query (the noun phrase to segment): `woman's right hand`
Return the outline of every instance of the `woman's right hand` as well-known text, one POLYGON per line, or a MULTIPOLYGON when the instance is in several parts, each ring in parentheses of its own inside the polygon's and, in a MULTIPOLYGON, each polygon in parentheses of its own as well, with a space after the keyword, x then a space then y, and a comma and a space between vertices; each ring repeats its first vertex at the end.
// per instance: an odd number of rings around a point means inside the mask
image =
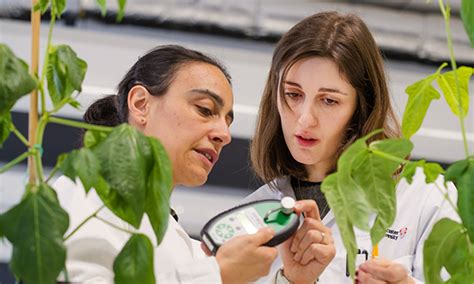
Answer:
POLYGON ((277 255, 277 249, 273 247, 262 246, 267 242, 275 235, 274 230, 269 228, 262 228, 257 233, 250 235, 246 235, 235 237, 222 245, 217 252, 216 257, 218 263, 220 267, 222 281, 224 284, 233 283, 246 283, 255 281, 259 278, 268 274, 271 266, 277 255))

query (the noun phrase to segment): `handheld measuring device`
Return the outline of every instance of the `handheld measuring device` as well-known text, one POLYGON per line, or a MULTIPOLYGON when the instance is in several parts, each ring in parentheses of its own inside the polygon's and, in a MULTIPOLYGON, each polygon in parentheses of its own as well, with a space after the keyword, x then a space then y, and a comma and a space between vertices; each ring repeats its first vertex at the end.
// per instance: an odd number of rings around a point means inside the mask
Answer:
POLYGON ((281 243, 294 234, 299 225, 299 218, 294 211, 295 200, 290 197, 284 197, 282 200, 274 199, 259 200, 238 206, 223 212, 211 219, 203 228, 201 232, 201 237, 204 243, 211 252, 215 255, 217 251, 222 244, 236 236, 255 233, 261 228, 266 227, 270 227, 274 229, 276 234, 270 241, 265 244, 267 246, 275 246, 281 243))

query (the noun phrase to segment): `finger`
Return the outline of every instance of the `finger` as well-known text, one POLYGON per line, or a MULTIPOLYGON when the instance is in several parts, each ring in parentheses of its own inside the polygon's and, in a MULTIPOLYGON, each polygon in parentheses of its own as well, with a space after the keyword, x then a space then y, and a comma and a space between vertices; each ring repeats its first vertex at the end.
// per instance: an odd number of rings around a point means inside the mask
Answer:
POLYGON ((294 254, 300 246, 300 243, 306 235, 310 230, 315 230, 323 232, 326 234, 330 233, 330 229, 324 226, 320 221, 310 218, 305 218, 303 222, 303 224, 297 231, 294 236, 293 242, 292 243, 291 250, 294 254))
POLYGON ((321 220, 319 212, 319 208, 314 200, 300 200, 296 202, 295 207, 295 211, 298 215, 305 212, 305 216, 308 217, 316 219, 320 221, 321 220))
POLYGON ((392 262, 388 265, 382 262, 371 261, 361 264, 360 269, 369 274, 374 278, 390 282, 394 282, 399 281, 406 278, 408 274, 407 270, 400 264, 392 262))
POLYGON ((315 260, 319 263, 323 264, 328 257, 329 259, 330 253, 330 249, 327 245, 319 244, 312 244, 303 254, 300 259, 301 260, 294 260, 300 263, 302 265, 307 265, 310 261, 315 260))
POLYGON ((271 228, 270 227, 266 227, 258 230, 257 233, 250 235, 248 235, 252 242, 258 246, 260 246, 266 243, 271 240, 274 236, 275 235, 275 231, 271 228))
POLYGON ((212 253, 206 245, 205 245, 202 241, 200 245, 202 250, 207 256, 212 256, 212 253))
POLYGON ((358 284, 385 284, 385 282, 377 279, 373 278, 371 274, 367 273, 364 271, 359 269, 357 272, 356 277, 356 281, 354 281, 358 284))

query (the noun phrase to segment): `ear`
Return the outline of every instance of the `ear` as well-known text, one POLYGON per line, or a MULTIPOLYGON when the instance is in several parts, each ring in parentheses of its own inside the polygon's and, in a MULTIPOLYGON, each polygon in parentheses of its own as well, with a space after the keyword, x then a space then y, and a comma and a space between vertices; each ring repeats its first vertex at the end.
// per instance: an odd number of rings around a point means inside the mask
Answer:
POLYGON ((128 121, 131 125, 138 126, 145 126, 147 117, 149 110, 149 99, 150 95, 146 88, 140 85, 136 85, 131 88, 128 95, 129 121, 128 121))

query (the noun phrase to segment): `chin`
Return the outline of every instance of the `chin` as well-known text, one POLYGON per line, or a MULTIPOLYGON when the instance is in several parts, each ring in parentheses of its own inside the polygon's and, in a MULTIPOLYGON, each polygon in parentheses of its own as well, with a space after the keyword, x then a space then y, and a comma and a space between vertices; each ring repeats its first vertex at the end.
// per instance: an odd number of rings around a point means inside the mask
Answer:
POLYGON ((208 175, 202 176, 198 174, 188 177, 190 178, 186 180, 186 181, 182 183, 184 186, 191 187, 195 187, 200 186, 206 183, 207 179, 208 179, 208 175))

